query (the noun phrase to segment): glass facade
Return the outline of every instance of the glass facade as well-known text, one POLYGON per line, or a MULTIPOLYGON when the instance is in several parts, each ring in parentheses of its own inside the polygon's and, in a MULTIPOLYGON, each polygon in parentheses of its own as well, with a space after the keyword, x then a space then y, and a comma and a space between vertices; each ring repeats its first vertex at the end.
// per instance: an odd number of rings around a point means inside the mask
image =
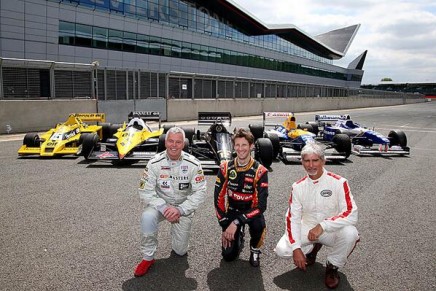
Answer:
POLYGON ((309 52, 275 35, 269 35, 251 36, 243 33, 243 27, 237 27, 238 23, 231 23, 223 15, 218 15, 216 11, 206 8, 202 1, 181 0, 120 0, 116 1, 110 0, 50 0, 54 2, 61 2, 67 4, 80 5, 95 10, 103 10, 113 13, 118 13, 124 16, 146 21, 152 21, 161 23, 165 25, 177 26, 181 28, 209 35, 213 37, 231 40, 296 56, 324 63, 332 64, 332 60, 326 59, 309 52))
POLYGON ((59 44, 90 47, 101 49, 106 49, 170 57, 196 60, 234 65, 278 71, 342 80, 347 80, 347 75, 342 73, 327 71, 290 62, 283 61, 251 54, 193 43, 178 41, 149 35, 139 34, 117 30, 75 23, 59 21, 59 44))

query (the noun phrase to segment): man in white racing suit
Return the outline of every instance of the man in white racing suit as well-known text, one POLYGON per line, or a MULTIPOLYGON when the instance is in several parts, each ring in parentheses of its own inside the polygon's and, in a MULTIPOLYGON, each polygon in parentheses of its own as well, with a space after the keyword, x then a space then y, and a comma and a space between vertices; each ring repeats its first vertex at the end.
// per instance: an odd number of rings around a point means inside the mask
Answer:
POLYGON ((328 171, 324 168, 325 162, 324 149, 318 143, 308 143, 301 152, 302 163, 307 173, 305 177, 293 184, 288 209, 286 213, 286 226, 285 233, 277 244, 275 251, 279 257, 292 258, 297 268, 304 270, 315 263, 317 253, 323 244, 329 247, 326 266, 325 285, 329 288, 336 288, 339 284, 339 275, 337 270, 345 265, 348 257, 359 240, 359 236, 355 225, 358 219, 358 211, 346 179, 328 171))
POLYGON ((164 220, 171 223, 172 248, 174 253, 180 256, 187 254, 192 221, 195 211, 204 200, 206 192, 206 180, 200 162, 194 156, 182 151, 184 147, 185 135, 183 129, 176 127, 169 129, 165 138, 166 151, 161 152, 148 162, 141 179, 138 191, 144 207, 141 219, 141 228, 142 232, 141 249, 144 258, 136 267, 134 275, 139 276, 145 275, 154 262, 154 256, 157 246, 157 238, 159 223, 164 220))

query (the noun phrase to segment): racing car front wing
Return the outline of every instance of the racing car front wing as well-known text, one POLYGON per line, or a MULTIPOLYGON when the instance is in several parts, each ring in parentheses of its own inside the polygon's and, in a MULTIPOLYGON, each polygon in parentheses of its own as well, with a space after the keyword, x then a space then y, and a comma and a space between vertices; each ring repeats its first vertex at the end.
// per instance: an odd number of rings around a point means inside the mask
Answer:
MULTIPOLYGON (((284 147, 282 148, 281 157, 282 159, 289 162, 296 162, 301 161, 301 151, 298 151, 291 148, 284 147)), ((334 160, 338 161, 347 159, 346 155, 344 155, 340 153, 333 149, 327 149, 325 152, 325 159, 330 161, 334 161, 334 160)))
POLYGON ((387 156, 400 155, 398 156, 410 155, 410 149, 409 147, 405 147, 395 146, 388 147, 381 145, 377 147, 367 147, 360 145, 353 145, 352 148, 352 153, 359 156, 370 155, 378 155, 387 156))

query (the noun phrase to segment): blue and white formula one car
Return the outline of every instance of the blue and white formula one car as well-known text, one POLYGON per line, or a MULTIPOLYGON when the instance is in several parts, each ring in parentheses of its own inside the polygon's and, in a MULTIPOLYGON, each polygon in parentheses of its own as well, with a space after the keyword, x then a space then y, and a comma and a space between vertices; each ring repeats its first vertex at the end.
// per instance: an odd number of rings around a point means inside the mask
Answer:
MULTIPOLYGON (((297 124, 295 116, 292 112, 263 112, 263 125, 250 124, 249 127, 255 138, 265 137, 271 140, 274 151, 274 157, 285 161, 292 162, 300 160, 300 153, 303 147, 308 143, 317 142, 318 127, 316 123, 301 124, 297 124), (277 122, 278 117, 281 119, 282 123, 277 122)), ((350 138, 346 135, 338 135, 330 141, 320 141, 326 146, 326 160, 344 160, 348 158, 351 153, 351 143, 350 138)))
POLYGON ((362 126, 351 119, 350 115, 316 115, 315 120, 321 130, 320 131, 321 136, 324 141, 330 141, 338 134, 346 134, 351 138, 352 146, 352 152, 357 155, 400 155, 402 156, 410 154, 410 149, 407 145, 407 139, 405 134, 403 131, 391 130, 387 136, 375 131, 362 126))

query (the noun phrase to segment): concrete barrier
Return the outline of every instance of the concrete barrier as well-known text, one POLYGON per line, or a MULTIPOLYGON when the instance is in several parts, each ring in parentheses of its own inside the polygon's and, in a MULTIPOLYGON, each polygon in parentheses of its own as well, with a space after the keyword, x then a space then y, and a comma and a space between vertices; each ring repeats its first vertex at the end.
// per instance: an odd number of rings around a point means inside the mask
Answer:
POLYGON ((78 113, 97 112, 96 100, 77 100, 72 100, 4 100, 0 101, 0 134, 9 133, 18 133, 38 131, 48 130, 57 124, 57 123, 65 121, 70 113, 78 113))
MULTIPOLYGON (((243 99, 181 99, 155 100, 153 104, 145 103, 138 103, 135 110, 154 110, 164 107, 166 102, 166 121, 173 121, 196 120, 200 111, 230 111, 234 117, 260 115, 266 111, 283 111, 300 112, 347 109, 369 107, 400 105, 412 103, 426 102, 427 98, 392 98, 368 96, 360 96, 356 97, 325 97, 303 98, 271 98, 265 99, 261 98, 243 99)), ((46 130, 52 127, 57 123, 65 121, 69 113, 92 112, 97 112, 97 100, 20 100, 14 101, 0 100, 0 134, 11 133, 20 133, 46 130)), ((107 121, 119 122, 132 107, 127 100, 106 102, 99 111, 107 114, 107 121)))
POLYGON ((271 111, 280 111, 301 112, 331 110, 349 109, 356 108, 386 106, 399 105, 413 103, 426 102, 425 98, 408 99, 402 98, 393 98, 362 97, 325 97, 303 98, 285 98, 251 99, 203 99, 189 100, 171 99, 167 101, 167 111, 168 121, 179 121, 196 119, 198 111, 218 111, 231 112, 233 116, 245 116, 260 115, 264 112, 271 111))

